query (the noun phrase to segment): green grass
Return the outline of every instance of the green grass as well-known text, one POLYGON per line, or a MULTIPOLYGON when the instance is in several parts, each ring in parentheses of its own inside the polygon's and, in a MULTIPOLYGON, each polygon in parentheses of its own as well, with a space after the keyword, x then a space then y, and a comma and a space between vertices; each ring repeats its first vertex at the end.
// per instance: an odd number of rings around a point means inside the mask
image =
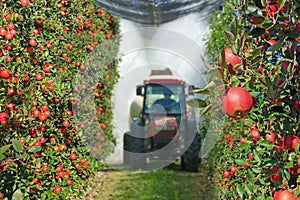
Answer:
POLYGON ((159 170, 152 172, 125 172, 113 171, 109 172, 111 176, 100 189, 100 195, 95 199, 100 200, 183 200, 208 200, 206 199, 213 200, 213 189, 206 179, 206 170, 203 170, 198 173, 185 172, 173 167, 159 170))

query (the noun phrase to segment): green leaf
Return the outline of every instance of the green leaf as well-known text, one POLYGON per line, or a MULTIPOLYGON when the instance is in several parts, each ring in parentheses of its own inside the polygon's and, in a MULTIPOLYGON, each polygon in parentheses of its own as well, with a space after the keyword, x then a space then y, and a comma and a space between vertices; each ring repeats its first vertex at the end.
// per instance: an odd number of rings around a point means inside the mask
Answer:
POLYGON ((265 33, 265 29, 263 28, 257 27, 253 29, 250 33, 251 34, 253 38, 257 38, 261 36, 263 36, 261 35, 265 33))
POLYGON ((200 54, 200 57, 205 67, 209 69, 213 69, 213 66, 206 61, 204 57, 200 54))
POLYGON ((300 37, 300 32, 298 31, 291 31, 287 33, 284 35, 291 38, 296 38, 300 37))
POLYGON ((191 91, 198 94, 202 94, 207 95, 211 92, 207 89, 203 88, 196 88, 193 90, 191 91))
POLYGON ((20 154, 16 156, 18 157, 16 158, 22 159, 26 159, 28 156, 28 154, 20 154))
POLYGON ((278 9, 282 9, 281 8, 286 2, 286 0, 278 0, 277 5, 278 9))
POLYGON ((291 175, 287 170, 284 170, 284 173, 288 181, 289 179, 290 181, 291 175))
POLYGON ((261 162, 261 158, 257 151, 255 149, 253 152, 254 158, 257 162, 261 162))
POLYGON ((277 51, 281 46, 282 48, 282 42, 284 41, 280 40, 275 44, 270 46, 267 50, 268 51, 274 52, 277 51))
POLYGON ((227 68, 227 65, 225 59, 225 48, 223 48, 219 56, 219 61, 222 66, 224 66, 224 68, 227 68))
POLYGON ((255 97, 256 98, 257 98, 262 95, 260 92, 250 92, 251 96, 255 97))
POLYGON ((274 80, 274 85, 277 86, 279 82, 280 78, 279 76, 276 76, 274 80))
POLYGON ((41 147, 39 146, 34 146, 32 147, 27 151, 33 153, 41 151, 41 147))
POLYGON ((299 141, 296 145, 295 152, 298 156, 299 154, 300 146, 300 142, 299 141))
POLYGON ((252 183, 250 184, 255 185, 255 181, 253 180, 253 176, 248 174, 246 176, 247 180, 248 178, 249 183, 252 183))
MULTIPOLYGON (((215 68, 210 70, 207 72, 207 73, 214 77, 219 79, 223 79, 224 78, 223 71, 219 68, 215 68)), ((225 65, 222 66, 225 66, 226 69, 227 67, 226 63, 225 65)))
POLYGON ((239 50, 238 41, 235 42, 235 43, 231 45, 231 49, 234 54, 238 54, 238 48, 239 50))
POLYGON ((7 151, 11 146, 11 144, 3 146, 0 148, 0 155, 4 153, 6 152, 4 151, 7 151))
POLYGON ((225 35, 228 41, 231 43, 235 40, 235 37, 233 33, 227 30, 225 30, 225 35))
POLYGON ((19 189, 15 191, 12 197, 12 200, 23 200, 23 194, 20 189, 19 189))
POLYGON ((232 86, 236 86, 240 85, 241 81, 239 77, 237 76, 232 76, 231 80, 232 86))
POLYGON ((243 187, 241 185, 237 185, 236 189, 238 193, 241 198, 242 199, 243 199, 244 191, 243 187))
POLYGON ((264 160, 263 167, 269 167, 274 165, 274 160, 272 159, 267 159, 265 158, 264 160))
POLYGON ((234 16, 230 24, 230 32, 236 37, 238 29, 237 31, 238 28, 237 27, 237 18, 235 17, 234 16))
POLYGON ((204 92, 210 89, 214 88, 219 85, 224 83, 220 82, 218 85, 215 81, 212 81, 210 82, 203 88, 195 88, 193 91, 193 92, 198 93, 200 92, 202 95, 202 92, 204 92))
POLYGON ((263 77, 260 77, 259 80, 261 84, 267 87, 268 87, 267 82, 266 84, 266 79, 263 75, 263 77))
POLYGON ((244 143, 245 144, 241 144, 238 149, 241 150, 248 150, 250 148, 250 144, 244 143))
POLYGON ((187 101, 187 104, 192 107, 199 108, 203 108, 207 106, 207 105, 206 101, 198 99, 194 99, 187 101))
POLYGON ((41 200, 46 200, 47 196, 44 192, 41 197, 41 200))
POLYGON ((22 145, 18 140, 14 139, 13 138, 12 143, 13 147, 16 152, 21 152, 22 150, 22 145))
POLYGON ((270 99, 274 99, 275 95, 274 89, 273 89, 272 85, 268 85, 267 94, 267 95, 270 99))
POLYGON ((243 186, 245 190, 248 194, 249 196, 253 194, 253 190, 252 187, 245 183, 243 183, 243 186))
POLYGON ((192 91, 195 93, 200 94, 209 94, 209 89, 213 88, 217 86, 217 83, 214 81, 209 82, 204 88, 196 88, 192 91))
POLYGON ((261 169, 259 168, 253 168, 252 171, 257 174, 260 174, 261 173, 261 169))
POLYGON ((5 159, 7 157, 5 155, 1 154, 0 155, 0 161, 5 159))
POLYGON ((200 111, 200 115, 203 116, 204 115, 211 110, 212 106, 212 104, 209 105, 200 111))
POLYGON ((239 165, 246 165, 247 163, 245 159, 235 159, 235 163, 239 165))
POLYGON ((287 169, 293 167, 293 162, 292 161, 288 163, 285 165, 286 170, 287 169))
POLYGON ((269 150, 274 148, 275 144, 270 141, 266 140, 262 140, 264 141, 260 142, 261 145, 265 147, 269 150))

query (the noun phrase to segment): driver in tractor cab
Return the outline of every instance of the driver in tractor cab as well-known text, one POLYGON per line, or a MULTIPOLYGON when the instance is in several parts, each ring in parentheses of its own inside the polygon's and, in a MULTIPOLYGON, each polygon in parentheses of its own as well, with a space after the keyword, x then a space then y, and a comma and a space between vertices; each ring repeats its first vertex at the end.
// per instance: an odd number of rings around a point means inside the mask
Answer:
POLYGON ((171 99, 171 97, 173 94, 173 93, 170 89, 166 89, 165 87, 164 92, 164 98, 160 99, 157 99, 153 104, 153 105, 158 104, 162 106, 168 111, 170 111, 170 108, 176 104, 177 102, 173 99, 171 99))

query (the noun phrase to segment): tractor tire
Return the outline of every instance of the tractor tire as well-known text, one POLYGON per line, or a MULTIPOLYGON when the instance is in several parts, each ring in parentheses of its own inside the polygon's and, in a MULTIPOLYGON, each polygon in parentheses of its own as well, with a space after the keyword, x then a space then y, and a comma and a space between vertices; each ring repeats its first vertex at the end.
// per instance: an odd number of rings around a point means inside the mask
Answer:
POLYGON ((134 170, 146 170, 146 161, 147 159, 144 153, 145 153, 145 149, 144 140, 143 138, 132 137, 132 152, 137 153, 136 155, 132 155, 130 159, 130 165, 133 171, 134 170))
POLYGON ((132 139, 133 137, 129 134, 131 133, 125 133, 123 137, 123 164, 127 166, 130 165, 130 152, 132 152, 132 139))
POLYGON ((197 134, 189 147, 181 158, 181 168, 184 170, 192 172, 198 172, 200 160, 199 156, 200 144, 199 138, 197 134))

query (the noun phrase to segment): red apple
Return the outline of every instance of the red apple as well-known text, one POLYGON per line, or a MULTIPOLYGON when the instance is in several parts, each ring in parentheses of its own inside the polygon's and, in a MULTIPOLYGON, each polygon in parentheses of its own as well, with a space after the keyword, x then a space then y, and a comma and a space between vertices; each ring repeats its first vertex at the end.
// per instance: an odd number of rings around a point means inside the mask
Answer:
POLYGON ((16 92, 17 91, 13 88, 10 88, 7 90, 7 94, 11 96, 15 94, 16 92))
POLYGON ((37 41, 35 39, 31 39, 29 42, 30 45, 32 46, 36 46, 37 45, 37 41))
POLYGON ((297 199, 292 193, 287 190, 283 189, 280 190, 275 192, 273 198, 273 200, 297 200, 297 199))
POLYGON ((3 69, 2 71, 1 69, 0 75, 2 78, 7 79, 11 77, 11 73, 10 69, 3 69))
MULTIPOLYGON (((281 183, 282 179, 282 178, 280 174, 279 173, 275 173, 271 175, 270 178, 272 180, 280 181, 281 183)), ((280 167, 278 166, 272 166, 270 169, 271 172, 274 172, 280 170, 280 167)))
POLYGON ((260 138, 260 131, 256 128, 252 128, 249 133, 254 137, 252 138, 256 140, 260 138))
POLYGON ((296 149, 297 145, 300 141, 300 138, 296 136, 295 136, 292 142, 292 147, 291 147, 294 151, 296 149))
POLYGON ((282 143, 283 148, 290 148, 294 150, 295 150, 297 143, 300 142, 300 141, 299 137, 293 135, 289 135, 285 137, 282 143))
POLYGON ((106 124, 102 123, 101 122, 101 126, 100 124, 102 130, 105 130, 106 128, 106 124))
POLYGON ((69 120, 64 120, 62 124, 64 127, 70 127, 71 124, 69 120))
MULTIPOLYGON (((225 62, 228 66, 228 71, 229 69, 230 74, 235 74, 234 68, 239 64, 242 62, 241 58, 236 54, 232 51, 231 47, 227 47, 224 49, 225 53, 225 62)), ((224 66, 220 63, 220 67, 223 71, 224 70, 224 66)))
POLYGON ((237 167, 235 166, 231 166, 230 169, 231 174, 235 174, 237 169, 237 167))
POLYGON ((36 74, 36 80, 41 81, 43 78, 42 74, 38 74, 40 73, 36 74))
POLYGON ((62 172, 63 168, 62 166, 58 166, 57 168, 56 166, 56 171, 57 173, 62 172))
POLYGON ((222 173, 223 178, 229 178, 230 176, 230 171, 226 170, 222 173))
POLYGON ((271 141, 269 142, 275 143, 275 139, 276 135, 275 134, 271 129, 269 134, 266 134, 266 140, 271 141))
POLYGON ((77 159, 76 158, 76 153, 71 153, 70 155, 70 159, 73 160, 77 159))
POLYGON ((73 181, 70 179, 68 179, 67 184, 67 185, 71 185, 73 181))
POLYGON ((46 121, 47 120, 47 116, 43 113, 41 113, 39 117, 39 120, 42 121, 46 121))
POLYGON ((253 105, 253 99, 250 93, 245 89, 241 87, 232 87, 228 89, 227 89, 223 95, 222 98, 222 104, 225 111, 229 116, 235 119, 239 119, 245 117, 250 111, 253 105))
POLYGON ((7 105, 6 103, 6 108, 9 110, 14 110, 15 106, 16 105, 12 103, 8 103, 7 105))
POLYGON ((248 156, 249 159, 252 160, 254 159, 254 154, 253 153, 249 153, 248 156))
POLYGON ((62 188, 59 186, 55 186, 54 189, 54 193, 58 193, 57 194, 61 192, 62 192, 62 188))
POLYGON ((293 100, 293 105, 296 110, 300 111, 300 99, 298 98, 297 98, 293 100))
POLYGON ((30 0, 21 0, 20 2, 21 6, 26 7, 28 6, 30 2, 28 1, 30 0))
POLYGON ((48 105, 42 105, 41 108, 42 111, 44 112, 48 111, 49 108, 48 105))

